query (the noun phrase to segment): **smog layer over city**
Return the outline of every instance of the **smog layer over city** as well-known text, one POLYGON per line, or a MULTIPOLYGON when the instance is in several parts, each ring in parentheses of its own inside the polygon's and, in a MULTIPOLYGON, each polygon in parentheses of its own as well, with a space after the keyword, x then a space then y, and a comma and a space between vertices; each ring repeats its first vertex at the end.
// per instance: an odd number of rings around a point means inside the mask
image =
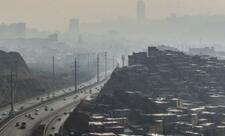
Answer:
POLYGON ((225 136, 225 0, 220 0, 0 0, 0 136, 225 136))

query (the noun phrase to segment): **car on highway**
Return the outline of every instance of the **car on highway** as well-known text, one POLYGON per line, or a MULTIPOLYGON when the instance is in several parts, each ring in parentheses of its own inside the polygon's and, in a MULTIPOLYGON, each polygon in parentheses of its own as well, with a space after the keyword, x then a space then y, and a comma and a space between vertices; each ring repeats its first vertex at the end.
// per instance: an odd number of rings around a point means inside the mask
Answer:
POLYGON ((39 113, 37 112, 35 112, 34 115, 39 115, 39 113))
POLYGON ((19 127, 20 125, 20 123, 18 122, 16 122, 15 127, 19 127))
POLYGON ((25 129, 27 124, 25 123, 27 122, 22 122, 21 125, 20 129, 21 127, 21 129, 25 129))
POLYGON ((19 110, 18 109, 14 109, 14 112, 18 112, 19 110))
POLYGON ((90 94, 92 94, 92 90, 90 88, 89 93, 90 94))
POLYGON ((72 131, 68 133, 70 134, 69 135, 73 136, 74 135, 76 134, 72 131))
POLYGON ((48 111, 48 106, 46 104, 45 109, 45 111, 48 111))
POLYGON ((27 114, 29 115, 26 117, 31 118, 32 117, 31 114, 27 114))
POLYGON ((2 116, 6 116, 8 113, 7 112, 3 112, 2 115, 2 116))
POLYGON ((75 99, 79 96, 77 94, 75 97, 74 95, 74 99, 75 99))
POLYGON ((20 110, 24 110, 24 106, 22 106, 21 105, 20 110))

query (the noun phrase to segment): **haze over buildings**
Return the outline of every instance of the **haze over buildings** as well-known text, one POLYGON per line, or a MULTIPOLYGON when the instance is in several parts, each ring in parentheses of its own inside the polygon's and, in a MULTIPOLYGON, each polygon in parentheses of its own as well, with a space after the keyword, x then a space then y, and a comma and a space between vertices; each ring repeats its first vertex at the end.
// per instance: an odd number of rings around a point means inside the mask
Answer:
POLYGON ((8 25, 6 24, 0 24, 0 39, 4 39, 19 38, 25 38, 26 34, 26 24, 24 23, 15 23, 13 24, 8 25))
POLYGON ((35 62, 37 58, 42 62, 42 58, 39 57, 44 48, 48 55, 42 57, 48 57, 56 53, 63 62, 66 55, 71 56, 78 52, 96 52, 109 51, 116 56, 120 54, 128 54, 134 51, 139 50, 147 45, 170 45, 186 52, 190 48, 198 47, 215 46, 215 50, 225 50, 224 41, 225 30, 223 29, 225 20, 225 10, 223 7, 224 1, 220 0, 213 1, 205 0, 200 0, 196 1, 192 0, 119 0, 91 0, 78 0, 74 1, 70 0, 59 0, 33 1, 23 0, 22 2, 17 0, 3 1, 4 6, 0 5, 0 22, 4 23, 0 27, 0 39, 8 39, 0 42, 0 49, 7 51, 20 51, 27 62, 35 62), (34 48, 38 53, 35 59, 33 54, 34 48), (13 8, 14 14, 11 13, 10 8, 13 8), (16 23, 18 22, 25 22, 23 23, 16 23))
POLYGON ((225 136, 225 59, 225 7, 225 0, 96 0, 0 0, 0 70, 0 118, 0 135, 11 136, 37 135, 41 133, 47 136, 64 134, 60 131, 65 131, 65 135, 72 136, 76 135, 99 136, 115 136, 134 135, 155 136, 159 134, 198 136, 225 136), (68 116, 69 124, 65 121, 68 116), (14 104, 17 100, 22 102, 14 104), (87 81, 92 77, 91 81, 87 81))
MULTIPOLYGON (((59 30, 63 31, 67 29, 66 25, 68 20, 74 17, 78 17, 84 22, 96 21, 103 20, 109 20, 114 19, 120 16, 123 16, 135 18, 136 0, 86 0, 42 0, 38 1, 32 0, 0 0, 1 3, 0 8, 0 15, 1 21, 8 23, 16 22, 20 21, 27 22, 29 26, 41 28, 43 30, 49 30, 54 31, 59 30)), ((224 4, 225 6, 225 1, 223 0, 173 0, 145 0, 146 6, 146 16, 152 19, 168 17, 171 13, 175 13, 180 16, 185 15, 209 15, 218 14, 220 15, 225 13, 224 4)))

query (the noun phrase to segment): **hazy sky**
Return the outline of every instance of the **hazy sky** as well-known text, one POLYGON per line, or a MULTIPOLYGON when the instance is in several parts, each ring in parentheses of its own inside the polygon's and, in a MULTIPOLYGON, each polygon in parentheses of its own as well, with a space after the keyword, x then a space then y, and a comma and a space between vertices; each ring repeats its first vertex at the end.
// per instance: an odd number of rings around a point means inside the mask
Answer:
MULTIPOLYGON (((81 18, 81 22, 83 22, 114 19, 121 16, 135 17, 136 7, 136 0, 0 0, 0 22, 8 23, 21 21, 25 22, 31 27, 37 27, 43 30, 45 29, 53 31, 59 30, 63 31, 67 29, 69 19, 75 17, 81 18)), ((225 14, 225 0, 145 0, 147 9, 146 13, 149 18, 153 19, 160 18, 164 18, 168 16, 172 13, 176 13, 179 15, 195 15, 218 14, 225 14)))

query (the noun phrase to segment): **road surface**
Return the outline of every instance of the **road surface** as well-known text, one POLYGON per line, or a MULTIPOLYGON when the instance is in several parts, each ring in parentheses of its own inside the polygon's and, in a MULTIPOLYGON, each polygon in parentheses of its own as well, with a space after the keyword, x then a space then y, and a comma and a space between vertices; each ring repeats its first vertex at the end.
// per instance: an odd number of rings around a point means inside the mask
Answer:
MULTIPOLYGON (((23 110, 24 108, 28 108, 30 107, 38 104, 49 99, 52 99, 50 98, 52 97, 48 98, 48 94, 43 94, 43 95, 31 98, 24 101, 22 101, 18 103, 16 103, 14 107, 15 107, 16 112, 23 110)), ((4 120, 4 119, 8 117, 10 110, 10 105, 6 106, 2 108, 0 108, 0 122, 4 120)), ((57 90, 54 92, 56 97, 73 91, 74 89, 74 87, 69 87, 64 89, 58 90, 57 90)), ((88 81, 80 84, 78 85, 78 89, 81 88, 85 86, 87 86, 96 82, 96 77, 97 79, 96 75, 95 77, 88 81)), ((104 73, 101 73, 100 76, 101 79, 105 78, 104 77, 104 73)), ((108 71, 108 74, 112 73, 110 72, 112 71, 108 71)), ((50 96, 52 96, 51 94, 50 96)))
MULTIPOLYGON (((61 112, 58 111, 65 111, 60 109, 66 107, 73 102, 74 106, 73 108, 78 104, 79 100, 83 99, 91 94, 88 93, 90 89, 91 90, 94 92, 95 92, 99 91, 106 81, 103 82, 98 84, 94 86, 88 87, 90 88, 83 89, 78 93, 65 97, 63 97, 57 100, 54 100, 47 104, 42 105, 24 113, 16 117, 10 121, 8 123, 0 133, 0 136, 31 136, 34 129, 44 120, 46 120, 52 116, 58 115, 56 114, 61 112), (21 129, 21 123, 24 122, 26 123, 26 127, 25 129, 21 129), (18 121, 19 125, 18 127, 14 126, 17 124, 18 121)), ((51 132, 46 132, 49 133, 51 132)))
POLYGON ((54 135, 59 133, 61 127, 69 116, 71 115, 69 114, 64 114, 67 113, 71 113, 76 107, 79 103, 79 101, 76 101, 75 104, 69 105, 62 109, 54 115, 48 120, 43 122, 42 124, 45 125, 44 131, 43 132, 43 136, 47 136, 51 135, 55 136, 54 135))

